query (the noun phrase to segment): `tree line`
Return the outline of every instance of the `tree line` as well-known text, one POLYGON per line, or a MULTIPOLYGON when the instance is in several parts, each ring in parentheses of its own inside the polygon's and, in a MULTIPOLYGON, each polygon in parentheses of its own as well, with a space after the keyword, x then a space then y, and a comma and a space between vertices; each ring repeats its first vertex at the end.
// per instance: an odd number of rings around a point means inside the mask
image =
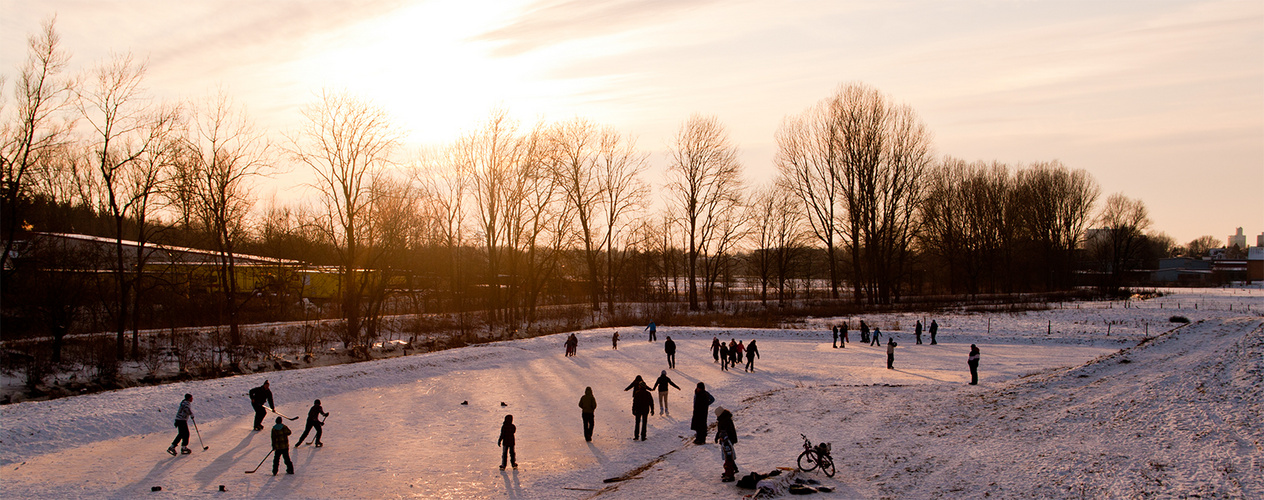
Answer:
POLYGON ((385 108, 345 92, 323 92, 302 110, 302 127, 278 136, 259 129, 226 91, 183 103, 157 102, 145 88, 146 63, 120 54, 79 75, 67 74, 69 60, 51 20, 29 40, 28 59, 4 90, 1 172, 5 325, 62 336, 71 330, 110 329, 117 358, 139 356, 139 329, 193 324, 224 325, 230 347, 242 344, 242 322, 290 319, 306 313, 299 292, 241 284, 240 255, 264 255, 328 267, 339 285, 323 310, 342 319, 339 338, 347 347, 366 346, 378 336, 382 314, 483 311, 489 330, 527 330, 553 305, 583 303, 593 311, 613 311, 618 303, 684 301, 692 311, 713 310, 726 301, 745 298, 773 305, 818 294, 855 304, 890 304, 912 294, 967 294, 1064 290, 1077 285, 1076 272, 1093 271, 1105 289, 1128 285, 1128 272, 1173 246, 1170 239, 1152 232, 1143 202, 1115 193, 1099 208, 1100 188, 1088 172, 1051 161, 1012 166, 935 156, 930 132, 912 108, 865 84, 849 83, 808 109, 786 117, 776 133, 778 178, 765 186, 745 182, 738 148, 716 116, 691 115, 670 141, 665 182, 655 187, 643 179, 650 160, 631 135, 584 118, 524 125, 499 109, 454 141, 413 156, 404 151, 404 136, 385 108), (184 245, 214 251, 213 285, 195 289, 148 266, 154 244, 184 245), (46 253, 20 247, 33 231, 87 233, 112 239, 111 250, 97 256, 46 253), (311 174, 313 197, 289 204, 259 199, 258 191, 274 173, 295 168, 311 174))

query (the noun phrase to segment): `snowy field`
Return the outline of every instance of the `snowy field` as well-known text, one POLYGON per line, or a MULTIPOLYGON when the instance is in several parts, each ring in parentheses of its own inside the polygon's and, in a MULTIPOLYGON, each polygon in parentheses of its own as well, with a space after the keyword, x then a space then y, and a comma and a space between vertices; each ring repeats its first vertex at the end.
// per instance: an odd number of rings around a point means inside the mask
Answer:
MULTIPOLYGON (((720 481, 721 463, 716 445, 697 446, 688 441, 692 389, 700 380, 735 417, 739 475, 793 466, 805 433, 813 441, 832 441, 839 472, 831 480, 818 472, 785 474, 815 480, 835 490, 813 498, 1264 498, 1264 289, 1172 289, 1170 295, 1148 301, 1059 305, 1056 309, 1014 314, 877 315, 852 318, 815 318, 782 330, 659 327, 659 342, 649 343, 639 330, 621 329, 620 349, 610 349, 610 329, 580 331, 578 357, 563 357, 563 334, 369 362, 156 386, 0 407, 0 498, 28 498, 736 498, 754 493, 720 481), (268 434, 252 432, 246 391, 269 378, 280 412, 301 418, 316 397, 329 413, 321 448, 303 447, 291 452, 298 473, 272 477, 268 465, 247 476, 269 451, 268 434), (631 393, 622 390, 638 374, 651 381, 667 367, 661 341, 668 335, 678 343, 677 368, 667 372, 684 391, 672 391, 668 415, 650 416, 649 441, 632 441, 631 393), (885 368, 885 346, 833 348, 824 325, 850 319, 853 329, 862 318, 898 340, 894 371, 885 368), (719 370, 708 350, 714 336, 758 342, 761 354, 754 373, 719 370), (164 451, 175 434, 171 419, 185 392, 195 394, 193 408, 206 452, 193 434, 191 455, 172 457, 164 451), (498 427, 507 413, 517 425, 519 471, 499 471, 498 427), (584 442, 577 401, 589 385, 598 399, 594 442, 584 442), (922 317, 940 322, 939 345, 914 345, 913 323, 922 317), (981 385, 970 387, 966 359, 971 342, 982 349, 981 385), (1193 321, 1189 326, 1167 322, 1176 313, 1193 321), (638 470, 623 482, 603 482, 638 470)), ((303 418, 289 424, 298 438, 303 418)))

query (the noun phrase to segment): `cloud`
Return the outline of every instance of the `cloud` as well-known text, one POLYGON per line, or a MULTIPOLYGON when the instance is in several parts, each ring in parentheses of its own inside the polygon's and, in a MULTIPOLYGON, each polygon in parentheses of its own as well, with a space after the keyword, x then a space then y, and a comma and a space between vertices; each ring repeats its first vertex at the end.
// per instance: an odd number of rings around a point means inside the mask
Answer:
POLYGON ((499 57, 511 57, 549 45, 633 30, 664 21, 684 12, 720 2, 720 0, 618 0, 606 2, 583 0, 542 1, 530 8, 510 24, 475 37, 474 41, 487 41, 501 44, 492 54, 499 57))

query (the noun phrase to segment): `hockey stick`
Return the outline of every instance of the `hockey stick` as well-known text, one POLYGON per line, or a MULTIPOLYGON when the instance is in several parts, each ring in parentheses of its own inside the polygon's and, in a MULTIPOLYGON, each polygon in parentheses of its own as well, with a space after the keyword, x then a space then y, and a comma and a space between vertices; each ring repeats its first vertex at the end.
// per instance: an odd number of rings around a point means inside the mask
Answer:
POLYGON ((270 450, 269 452, 265 457, 254 470, 245 471, 246 474, 250 474, 255 473, 272 454, 275 450, 270 450))
POLYGON ((199 439, 199 443, 202 445, 204 451, 208 450, 209 447, 205 445, 200 434, 200 431, 197 426, 196 421, 196 420, 191 418, 193 421, 196 433, 197 433, 199 439))
POLYGON ((288 417, 281 413, 276 411, 274 408, 270 408, 270 412, 271 411, 279 416, 292 421, 298 419, 298 417, 288 417))

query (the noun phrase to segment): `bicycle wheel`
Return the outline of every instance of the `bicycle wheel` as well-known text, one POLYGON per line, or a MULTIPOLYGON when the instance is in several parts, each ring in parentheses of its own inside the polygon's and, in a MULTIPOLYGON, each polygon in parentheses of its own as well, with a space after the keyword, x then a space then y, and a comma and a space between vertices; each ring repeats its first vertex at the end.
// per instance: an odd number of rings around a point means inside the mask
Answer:
POLYGON ((815 453, 809 450, 806 450, 800 454, 797 461, 799 469, 803 471, 811 471, 817 468, 818 464, 817 458, 815 453))
POLYGON ((818 461, 820 467, 827 477, 834 477, 836 471, 834 463, 830 457, 820 457, 818 461))

